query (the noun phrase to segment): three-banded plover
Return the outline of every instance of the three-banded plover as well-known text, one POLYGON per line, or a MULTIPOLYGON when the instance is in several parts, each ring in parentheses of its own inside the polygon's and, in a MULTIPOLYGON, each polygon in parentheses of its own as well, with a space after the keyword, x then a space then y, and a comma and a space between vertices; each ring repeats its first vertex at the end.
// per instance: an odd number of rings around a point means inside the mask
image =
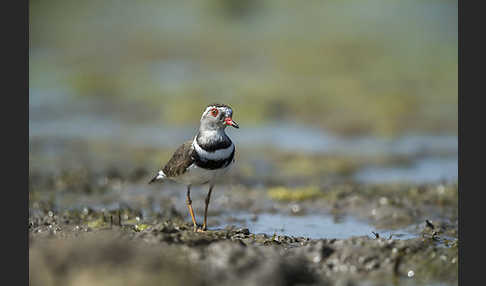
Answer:
POLYGON ((201 117, 199 130, 193 139, 182 144, 175 152, 172 157, 167 163, 149 183, 157 181, 163 181, 169 179, 187 186, 186 202, 194 225, 194 231, 205 231, 207 228, 207 212, 212 190, 217 180, 225 174, 234 162, 235 146, 225 132, 226 126, 240 127, 232 119, 233 112, 230 106, 223 104, 210 104, 205 109, 201 117), (190 196, 190 189, 192 185, 200 185, 209 183, 209 190, 205 200, 204 222, 201 229, 198 228, 195 217, 190 196))

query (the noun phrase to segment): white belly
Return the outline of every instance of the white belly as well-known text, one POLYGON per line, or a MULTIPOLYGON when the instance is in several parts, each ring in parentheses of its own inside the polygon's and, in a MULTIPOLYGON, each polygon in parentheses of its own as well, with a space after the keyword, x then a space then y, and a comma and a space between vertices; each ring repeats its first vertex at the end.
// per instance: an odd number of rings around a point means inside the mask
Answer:
POLYGON ((190 185, 198 185, 208 183, 214 183, 223 177, 233 165, 235 161, 232 161, 227 167, 220 169, 211 170, 205 169, 199 167, 195 164, 190 165, 185 173, 177 177, 171 179, 179 183, 190 185))

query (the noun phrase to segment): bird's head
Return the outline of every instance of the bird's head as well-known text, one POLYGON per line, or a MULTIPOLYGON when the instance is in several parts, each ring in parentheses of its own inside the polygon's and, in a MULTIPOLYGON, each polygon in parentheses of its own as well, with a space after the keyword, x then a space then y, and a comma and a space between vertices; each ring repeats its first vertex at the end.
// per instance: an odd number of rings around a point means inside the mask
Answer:
POLYGON ((233 111, 231 107, 227 105, 223 104, 209 104, 205 109, 201 117, 201 129, 210 130, 216 130, 223 129, 227 126, 231 126, 237 128, 239 128, 238 124, 232 119, 233 111))

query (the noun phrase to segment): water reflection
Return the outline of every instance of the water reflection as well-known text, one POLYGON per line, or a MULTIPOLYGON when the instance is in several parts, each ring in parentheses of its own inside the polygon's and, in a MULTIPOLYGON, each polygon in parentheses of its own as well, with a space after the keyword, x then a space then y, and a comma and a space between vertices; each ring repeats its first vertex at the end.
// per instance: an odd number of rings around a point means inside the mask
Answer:
MULTIPOLYGON (((413 233, 402 230, 390 231, 392 230, 377 230, 372 226, 362 221, 349 217, 340 217, 337 222, 333 216, 324 214, 316 215, 293 216, 278 214, 263 213, 258 215, 256 219, 249 214, 241 214, 233 215, 239 220, 245 221, 238 225, 248 227, 251 233, 264 233, 268 235, 277 234, 294 236, 298 237, 321 238, 336 238, 340 239, 352 236, 373 236, 373 232, 378 232, 380 236, 388 238, 392 234, 394 238, 407 239, 417 237, 413 233)), ((218 227, 224 227, 223 224, 218 227)))

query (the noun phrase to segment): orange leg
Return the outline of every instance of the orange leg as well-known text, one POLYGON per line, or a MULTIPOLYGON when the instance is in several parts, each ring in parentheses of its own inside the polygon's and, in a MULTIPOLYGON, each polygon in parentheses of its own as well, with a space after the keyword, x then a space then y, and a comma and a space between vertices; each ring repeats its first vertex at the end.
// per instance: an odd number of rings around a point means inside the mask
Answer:
POLYGON ((189 209, 190 214, 194 225, 194 231, 197 231, 197 225, 194 213, 192 206, 192 201, 190 197, 190 186, 188 186, 187 189, 186 203, 189 209))
POLYGON ((207 196, 205 200, 205 207, 204 218, 204 222, 202 228, 203 231, 207 230, 207 215, 208 207, 210 200, 211 193, 214 186, 212 185, 211 184, 207 195, 207 196))

